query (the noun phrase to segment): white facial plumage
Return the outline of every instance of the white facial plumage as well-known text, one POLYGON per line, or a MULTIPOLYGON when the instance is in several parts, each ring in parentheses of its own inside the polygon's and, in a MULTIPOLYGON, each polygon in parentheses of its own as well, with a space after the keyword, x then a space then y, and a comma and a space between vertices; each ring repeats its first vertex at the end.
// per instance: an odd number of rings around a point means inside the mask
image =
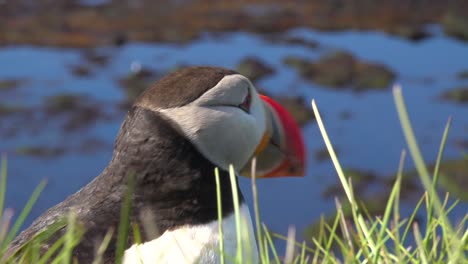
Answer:
POLYGON ((239 74, 226 75, 216 85, 194 101, 184 106, 159 110, 164 115, 176 123, 189 141, 208 159, 218 167, 227 170, 231 163, 238 172, 252 156, 266 129, 265 108, 253 84, 245 77, 239 74), (238 107, 250 92, 251 98, 250 110, 247 112, 238 107))

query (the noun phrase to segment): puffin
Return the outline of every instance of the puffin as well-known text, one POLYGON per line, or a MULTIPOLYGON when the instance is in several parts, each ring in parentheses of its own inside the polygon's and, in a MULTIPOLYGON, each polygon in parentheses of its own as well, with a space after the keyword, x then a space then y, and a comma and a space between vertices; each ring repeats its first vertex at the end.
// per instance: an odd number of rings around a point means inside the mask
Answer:
MULTIPOLYGON (((141 241, 137 243, 131 231, 123 258, 123 263, 219 263, 221 258, 219 249, 220 239, 224 241, 224 255, 235 257, 237 250, 236 224, 234 214, 234 201, 230 177, 230 167, 236 175, 250 177, 250 162, 255 157, 257 161, 256 177, 263 178, 290 176, 303 176, 305 167, 305 152, 303 139, 300 129, 294 119, 282 106, 272 99, 259 93, 249 79, 235 71, 219 67, 203 66, 192 66, 175 71, 158 80, 138 97, 127 114, 116 137, 112 158, 100 175, 78 191, 46 211, 14 239, 7 252, 16 252, 37 233, 67 216, 72 210, 80 226, 84 226, 84 235, 71 254, 80 263, 92 263, 99 245, 110 228, 116 229, 119 225, 121 208, 128 188, 128 178, 132 177, 133 187, 130 197, 131 208, 129 220, 141 227, 141 241), (221 196, 223 237, 219 232, 216 177, 215 168, 219 173, 219 185, 221 196)), ((243 252, 251 252, 243 258, 248 263, 258 263, 258 253, 249 210, 236 178, 234 185, 238 193, 243 232, 249 234, 243 252)), ((103 263, 114 263, 116 252, 115 234, 103 255, 103 263)), ((63 227, 48 241, 41 246, 41 252, 45 252, 59 238, 65 234, 67 227, 63 227)))

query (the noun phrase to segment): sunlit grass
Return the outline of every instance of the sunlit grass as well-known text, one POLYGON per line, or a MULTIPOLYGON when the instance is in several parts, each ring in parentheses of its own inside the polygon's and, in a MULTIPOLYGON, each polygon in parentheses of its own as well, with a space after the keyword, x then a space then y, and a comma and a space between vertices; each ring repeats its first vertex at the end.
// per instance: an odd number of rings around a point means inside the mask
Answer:
MULTIPOLYGON (((414 162, 425 191, 410 215, 402 216, 400 212, 400 197, 406 151, 403 150, 399 161, 387 161, 398 163, 398 172, 382 215, 378 216, 370 215, 365 207, 358 202, 359 194, 355 193, 351 179, 344 173, 328 136, 316 103, 312 100, 312 105, 318 125, 345 194, 345 200, 336 199, 336 216, 330 224, 322 219, 318 236, 305 239, 312 242, 308 244, 297 235, 294 227, 290 227, 286 236, 272 232, 262 223, 255 174, 255 159, 252 163, 252 188, 254 203, 254 222, 257 234, 249 234, 240 213, 234 170, 230 169, 233 194, 238 250, 235 256, 227 256, 222 239, 219 246, 220 263, 252 263, 251 253, 252 246, 247 236, 252 235, 257 239, 259 263, 286 263, 290 264, 321 263, 468 263, 468 232, 467 227, 468 213, 458 222, 452 221, 448 215, 458 203, 449 204, 448 194, 440 198, 436 190, 440 166, 451 121, 450 117, 444 129, 434 170, 430 173, 423 159, 414 135, 400 88, 396 86, 393 90, 396 107, 408 147, 410 156, 414 162), (286 252, 278 252, 274 239, 286 240, 286 252), (351 216, 347 218, 343 208, 345 204, 350 206, 351 216), (424 221, 419 223, 415 221, 417 215, 423 216, 424 221)), ((72 250, 78 243, 84 232, 73 214, 37 234, 16 252, 5 255, 9 245, 19 230, 46 182, 41 183, 36 189, 15 223, 10 224, 11 212, 4 210, 4 200, 6 189, 6 158, 3 156, 0 178, 0 263, 73 263, 72 250), (59 230, 65 228, 64 236, 57 239, 46 252, 40 252, 40 245, 47 241, 59 230)), ((130 176, 129 187, 122 208, 121 219, 117 234, 116 260, 118 264, 123 256, 130 227, 136 241, 141 241, 138 225, 128 222, 130 211, 130 196, 134 186, 130 176)), ((97 249, 95 263, 101 263, 106 248, 110 245, 114 231, 111 228, 97 249)), ((216 171, 218 214, 218 218, 222 220, 221 196, 218 171, 216 171)), ((219 234, 223 238, 223 226, 219 224, 219 234)))

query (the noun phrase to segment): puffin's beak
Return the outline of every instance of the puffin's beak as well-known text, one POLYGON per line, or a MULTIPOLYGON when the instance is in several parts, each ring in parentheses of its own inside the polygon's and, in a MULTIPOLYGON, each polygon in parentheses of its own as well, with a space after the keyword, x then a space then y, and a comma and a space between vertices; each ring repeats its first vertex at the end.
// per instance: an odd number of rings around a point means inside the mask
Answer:
MULTIPOLYGON (((305 152, 304 143, 301 131, 298 125, 292 116, 278 103, 272 99, 264 95, 260 95, 265 107, 265 111, 267 123, 267 129, 255 151, 254 156, 257 160, 256 169, 256 177, 263 178, 287 176, 304 176, 305 164, 305 152)), ((250 165, 250 161, 242 171, 241 169, 241 175, 247 176, 251 176, 250 165)))

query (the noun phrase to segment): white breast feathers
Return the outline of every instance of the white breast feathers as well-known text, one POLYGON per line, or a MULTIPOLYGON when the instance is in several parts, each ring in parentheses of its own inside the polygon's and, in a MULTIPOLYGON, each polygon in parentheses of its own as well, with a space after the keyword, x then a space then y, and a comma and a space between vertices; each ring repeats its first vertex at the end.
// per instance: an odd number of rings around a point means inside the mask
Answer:
MULTIPOLYGON (((206 224, 194 226, 184 226, 173 230, 167 231, 158 238, 143 244, 135 244, 125 251, 123 264, 141 263, 147 264, 152 263, 190 263, 211 264, 220 263, 221 256, 219 242, 221 238, 219 233, 218 220, 206 224)), ((249 210, 244 203, 240 208, 243 263, 258 263, 258 253, 249 210)), ((237 252, 237 243, 236 226, 234 213, 223 218, 223 224, 224 258, 226 263, 233 263, 237 252)))

